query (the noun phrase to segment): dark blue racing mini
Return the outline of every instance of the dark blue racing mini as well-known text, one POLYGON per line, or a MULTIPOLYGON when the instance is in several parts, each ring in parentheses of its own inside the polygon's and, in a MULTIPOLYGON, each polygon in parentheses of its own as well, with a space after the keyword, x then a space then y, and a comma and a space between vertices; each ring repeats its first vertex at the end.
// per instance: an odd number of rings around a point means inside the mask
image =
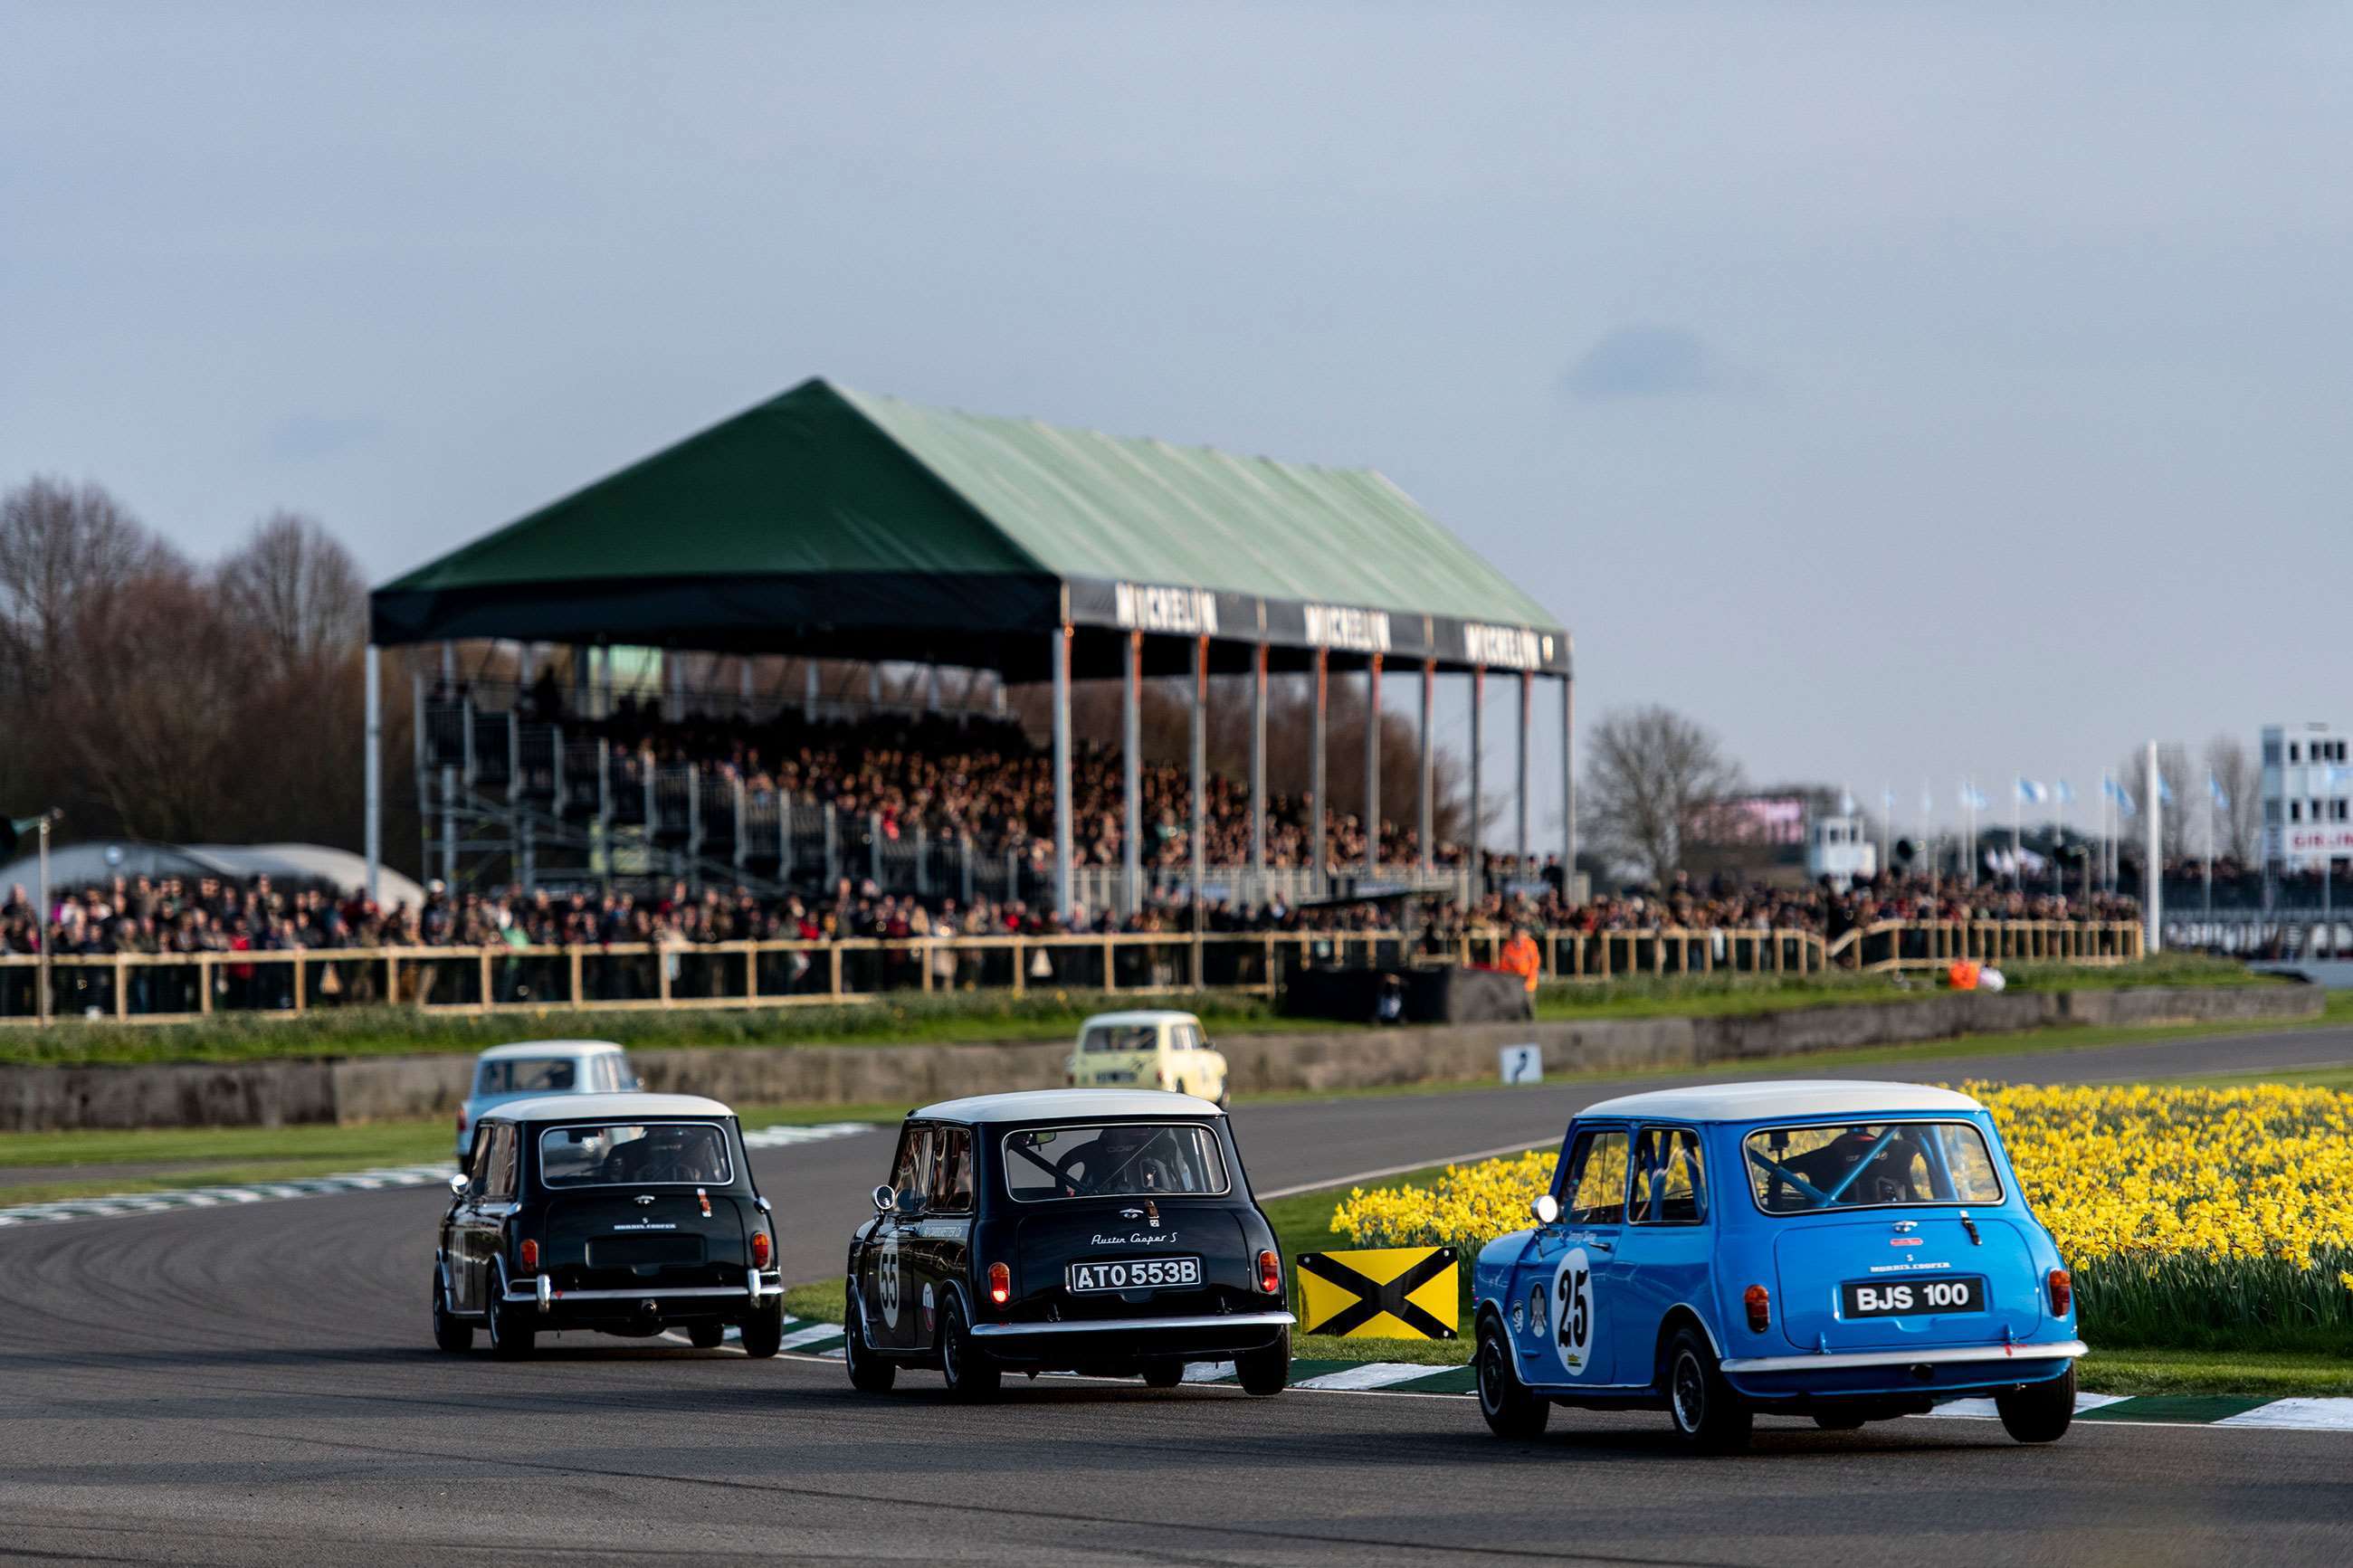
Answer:
POLYGON ((1689 1447, 1718 1451, 1745 1446, 1756 1414, 1808 1416, 1825 1429, 1847 1429, 1966 1397, 1989 1397, 2009 1434, 2021 1442, 2051 1442, 2065 1433, 2074 1410, 2077 1338, 2070 1278, 2051 1237, 2025 1203, 1989 1112, 1973 1098, 1945 1089, 1872 1082, 1788 1081, 1673 1090, 1609 1100, 1581 1113, 1568 1128, 1551 1191, 1533 1200, 1536 1226, 1491 1242, 1475 1263, 1477 1386, 1485 1420, 1500 1436, 1530 1437, 1543 1430, 1552 1405, 1664 1409, 1689 1447))

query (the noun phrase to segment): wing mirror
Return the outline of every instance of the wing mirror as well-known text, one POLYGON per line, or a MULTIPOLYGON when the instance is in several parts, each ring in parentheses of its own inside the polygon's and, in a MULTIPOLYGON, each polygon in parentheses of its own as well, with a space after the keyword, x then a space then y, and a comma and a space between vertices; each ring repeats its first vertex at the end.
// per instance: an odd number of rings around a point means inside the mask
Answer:
POLYGON ((1536 1194, 1529 1207, 1539 1226, 1548 1226, 1556 1223, 1560 1217, 1561 1210, 1557 1200, 1549 1193, 1536 1194))
POLYGON ((891 1213, 895 1206, 896 1195, 891 1185, 879 1185, 873 1190, 872 1200, 878 1213, 891 1213))
POLYGON ((470 1187, 470 1179, 467 1174, 460 1173, 451 1176, 448 1180, 448 1187, 453 1195, 462 1197, 470 1187))

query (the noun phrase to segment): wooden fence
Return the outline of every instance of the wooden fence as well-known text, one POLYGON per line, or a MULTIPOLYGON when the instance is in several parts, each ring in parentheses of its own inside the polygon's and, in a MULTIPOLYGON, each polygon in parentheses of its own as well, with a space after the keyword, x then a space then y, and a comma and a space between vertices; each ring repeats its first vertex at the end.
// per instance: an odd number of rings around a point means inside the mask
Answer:
MULTIPOLYGON (((1216 989, 1272 994, 1296 968, 1390 966, 1428 960, 1493 965, 1510 933, 1499 928, 1463 934, 1435 947, 1389 932, 1284 932, 987 936, 589 946, 411 947, 303 951, 58 956, 52 960, 54 1016, 164 1024, 223 1014, 286 1018, 325 1008, 396 1003, 436 1012, 470 1013, 750 1007, 863 1003, 889 996, 972 991, 1069 990, 1109 996, 1216 989)), ((1956 960, 2112 964, 2140 956, 2140 927, 2129 922, 1890 921, 1847 931, 1833 942, 1804 930, 1673 929, 1538 932, 1544 973, 1557 981, 1599 982, 1631 976, 1820 973, 1832 967, 1882 972, 1945 965, 1956 960)), ((32 1024, 37 1011, 37 958, 0 956, 0 1024, 32 1024)))

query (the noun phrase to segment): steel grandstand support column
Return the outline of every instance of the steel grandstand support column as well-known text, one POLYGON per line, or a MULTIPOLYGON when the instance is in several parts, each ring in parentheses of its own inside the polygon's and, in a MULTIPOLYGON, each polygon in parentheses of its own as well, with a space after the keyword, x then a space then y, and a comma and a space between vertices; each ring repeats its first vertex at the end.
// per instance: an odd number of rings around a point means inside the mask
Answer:
POLYGON ((818 661, 812 658, 805 662, 803 709, 804 721, 808 724, 815 724, 819 696, 820 675, 818 661))
POLYGON ((1377 876, 1379 863, 1381 796, 1379 769, 1379 748, 1383 660, 1377 652, 1370 657, 1366 673, 1366 692, 1365 800, 1366 804, 1365 828, 1367 839, 1364 870, 1368 879, 1377 876))
POLYGON ((1576 785, 1574 767, 1575 683, 1573 674, 1564 674, 1561 679, 1562 705, 1561 716, 1562 758, 1561 782, 1564 830, 1562 866, 1562 897, 1566 899, 1572 897, 1577 843, 1576 785))
POLYGON ((1471 885, 1466 890, 1467 900, 1473 902, 1483 894, 1483 747, 1484 667, 1480 665, 1472 670, 1470 790, 1470 819, 1466 855, 1471 885))
POLYGON ((1309 885, 1318 897, 1327 892, 1326 816, 1326 779, 1328 651, 1318 647, 1314 656, 1314 679, 1310 797, 1312 868, 1309 885))
POLYGON ((1123 825, 1124 909, 1130 915, 1139 912, 1143 895, 1141 858, 1141 741, 1140 692, 1143 659, 1143 633, 1129 633, 1123 688, 1123 731, 1124 808, 1123 825))
POLYGON ((1519 874, 1524 876, 1530 847, 1530 750, 1534 679, 1533 672, 1523 670, 1520 674, 1516 738, 1515 828, 1515 855, 1519 864, 1519 874))
POLYGON ((1071 712, 1070 689, 1071 627, 1067 623, 1050 632, 1050 656, 1051 663, 1052 752, 1054 803, 1054 843, 1055 914, 1068 915, 1072 900, 1071 712))
POLYGON ((1420 679, 1418 774, 1418 816, 1419 868, 1427 875, 1434 866, 1434 755, 1432 718, 1437 665, 1435 659, 1423 659, 1420 679))
POLYGON ((379 902, 382 857, 382 723, 380 678, 380 648, 372 643, 365 647, 364 666, 364 788, 365 808, 364 834, 366 896, 371 902, 379 902))
POLYGON ((1263 886, 1266 865, 1265 766, 1268 690, 1268 648, 1263 643, 1252 647, 1252 679, 1250 763, 1250 868, 1253 879, 1252 902, 1264 902, 1263 886))
POLYGON ((1201 636, 1195 640, 1189 737, 1190 811, 1189 841, 1193 917, 1192 925, 1196 933, 1203 929, 1206 897, 1207 773, 1207 708, 1209 649, 1209 638, 1201 636))

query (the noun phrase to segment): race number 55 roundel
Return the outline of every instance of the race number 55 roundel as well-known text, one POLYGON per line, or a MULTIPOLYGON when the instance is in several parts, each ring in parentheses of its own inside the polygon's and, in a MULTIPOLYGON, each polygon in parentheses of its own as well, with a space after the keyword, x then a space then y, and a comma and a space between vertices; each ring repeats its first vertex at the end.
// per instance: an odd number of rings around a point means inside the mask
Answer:
POLYGON ((1552 1288, 1554 1346, 1567 1376, 1581 1378, 1592 1363, 1597 1328, 1592 1265, 1584 1247, 1571 1248, 1557 1266, 1552 1288))

